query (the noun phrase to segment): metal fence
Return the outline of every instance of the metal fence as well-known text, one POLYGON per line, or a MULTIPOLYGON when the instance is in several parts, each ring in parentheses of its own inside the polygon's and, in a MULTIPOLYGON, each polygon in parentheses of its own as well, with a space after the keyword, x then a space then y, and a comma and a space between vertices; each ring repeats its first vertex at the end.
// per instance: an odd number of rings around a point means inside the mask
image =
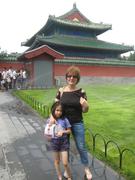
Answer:
POLYGON ((88 129, 87 127, 86 132, 87 133, 88 133, 90 137, 91 135, 92 141, 92 148, 93 152, 95 152, 97 147, 97 138, 100 138, 103 143, 104 147, 104 149, 103 153, 105 158, 109 157, 108 156, 108 151, 110 143, 111 144, 113 145, 113 149, 116 149, 118 154, 118 157, 119 161, 117 167, 118 165, 118 168, 122 169, 123 165, 123 160, 125 155, 129 152, 130 152, 132 157, 135 158, 135 152, 132 150, 128 148, 120 148, 119 144, 112 140, 106 140, 102 135, 98 133, 94 134, 91 129, 88 129))
POLYGON ((19 91, 17 91, 16 95, 26 102, 28 104, 39 113, 39 114, 45 118, 47 118, 49 116, 50 112, 50 107, 36 100, 36 99, 29 95, 25 94, 19 93, 19 91))

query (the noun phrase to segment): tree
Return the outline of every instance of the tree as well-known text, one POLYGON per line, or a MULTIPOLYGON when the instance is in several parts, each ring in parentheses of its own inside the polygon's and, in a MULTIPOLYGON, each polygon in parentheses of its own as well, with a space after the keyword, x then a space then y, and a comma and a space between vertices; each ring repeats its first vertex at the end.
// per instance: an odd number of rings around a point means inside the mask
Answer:
POLYGON ((1 47, 0 49, 0 57, 4 57, 8 56, 7 51, 5 51, 1 50, 1 47))
POLYGON ((135 50, 132 54, 131 52, 128 58, 129 61, 135 61, 135 50))

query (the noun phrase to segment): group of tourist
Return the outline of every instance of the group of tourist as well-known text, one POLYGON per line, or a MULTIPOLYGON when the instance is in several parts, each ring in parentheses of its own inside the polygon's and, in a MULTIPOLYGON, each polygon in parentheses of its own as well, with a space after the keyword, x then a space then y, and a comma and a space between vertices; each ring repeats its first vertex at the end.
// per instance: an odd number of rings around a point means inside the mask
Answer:
POLYGON ((0 89, 4 91, 5 90, 7 91, 9 89, 24 89, 26 88, 27 74, 26 70, 24 69, 17 70, 12 68, 11 66, 8 70, 5 66, 1 71, 0 69, 0 89))
POLYGON ((73 137, 75 141, 76 146, 80 155, 80 158, 83 165, 84 165, 85 177, 88 180, 92 180, 92 176, 91 172, 89 168, 89 164, 85 141, 85 130, 83 121, 83 117, 82 113, 87 112, 89 108, 88 102, 87 101, 87 97, 85 92, 82 88, 78 88, 77 85, 80 79, 80 72, 79 68, 75 66, 70 66, 67 70, 65 77, 66 79, 67 85, 59 89, 56 95, 55 101, 51 109, 51 114, 46 123, 44 132, 45 136, 46 137, 50 140, 50 144, 54 153, 54 165, 56 169, 57 175, 58 180, 63 180, 62 176, 64 176, 64 178, 68 180, 72 180, 72 175, 68 162, 69 158, 70 140, 70 133, 72 132, 73 137), (62 160, 64 167, 65 171, 63 175, 62 174, 60 168, 60 159, 62 160))

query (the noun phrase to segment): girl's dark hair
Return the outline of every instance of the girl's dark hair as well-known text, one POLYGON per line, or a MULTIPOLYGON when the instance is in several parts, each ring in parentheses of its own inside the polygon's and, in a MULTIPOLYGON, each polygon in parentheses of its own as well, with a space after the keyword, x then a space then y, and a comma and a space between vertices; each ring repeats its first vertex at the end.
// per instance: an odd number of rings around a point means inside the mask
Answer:
POLYGON ((61 106, 62 112, 62 114, 60 118, 64 118, 64 110, 62 105, 59 101, 54 103, 53 104, 51 108, 51 113, 54 118, 57 119, 55 115, 55 111, 58 106, 61 106))

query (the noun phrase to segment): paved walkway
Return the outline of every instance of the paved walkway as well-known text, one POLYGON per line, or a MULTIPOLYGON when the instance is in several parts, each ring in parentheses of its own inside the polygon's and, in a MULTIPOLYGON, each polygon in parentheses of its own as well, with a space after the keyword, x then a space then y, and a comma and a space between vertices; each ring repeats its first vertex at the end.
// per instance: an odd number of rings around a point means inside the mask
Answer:
MULTIPOLYGON (((48 142, 46 142, 43 136, 43 129, 44 121, 34 112, 22 102, 18 100, 9 93, 7 92, 0 92, 0 180, 57 180, 55 170, 53 164, 52 153, 49 149, 48 142)), ((90 166, 93 176, 93 180, 126 180, 121 177, 115 172, 104 164, 98 160, 89 155, 90 161, 90 166)), ((70 158, 70 163, 74 180, 84 180, 84 174, 82 165, 80 163, 79 157, 76 152, 73 142, 72 143, 70 158)))

